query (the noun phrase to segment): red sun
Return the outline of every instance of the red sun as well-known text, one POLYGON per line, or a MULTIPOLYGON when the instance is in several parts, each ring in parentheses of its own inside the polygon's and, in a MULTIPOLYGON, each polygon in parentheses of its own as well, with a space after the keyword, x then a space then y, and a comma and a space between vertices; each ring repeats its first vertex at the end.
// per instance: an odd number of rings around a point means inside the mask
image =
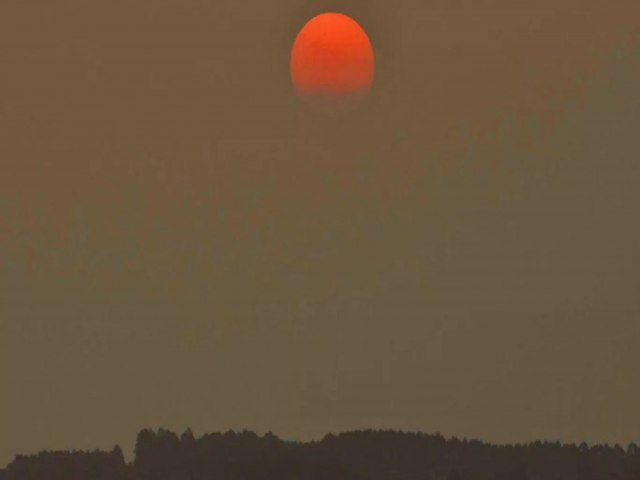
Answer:
POLYGON ((338 13, 323 13, 309 20, 297 35, 291 54, 290 70, 293 83, 297 91, 304 95, 339 96, 364 93, 371 87, 374 73, 374 55, 371 43, 364 29, 351 17, 338 13))

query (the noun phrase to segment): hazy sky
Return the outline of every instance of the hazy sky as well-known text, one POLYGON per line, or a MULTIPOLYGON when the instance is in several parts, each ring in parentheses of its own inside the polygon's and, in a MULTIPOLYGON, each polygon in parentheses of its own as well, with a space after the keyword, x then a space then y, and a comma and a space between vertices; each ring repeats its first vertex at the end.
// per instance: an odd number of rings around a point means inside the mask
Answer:
POLYGON ((193 428, 197 432, 247 428, 297 439, 317 438, 330 431, 372 427, 402 428, 507 442, 541 439, 626 443, 640 439, 640 211, 640 7, 637 0, 432 0, 302 1, 294 0, 116 0, 108 2, 1 0, 0 15, 0 464, 39 449, 132 447, 136 432, 143 427, 193 428), (334 9, 354 16, 369 33, 376 52, 377 74, 368 101, 353 113, 333 115, 303 106, 290 87, 289 51, 298 29, 315 13, 334 9))

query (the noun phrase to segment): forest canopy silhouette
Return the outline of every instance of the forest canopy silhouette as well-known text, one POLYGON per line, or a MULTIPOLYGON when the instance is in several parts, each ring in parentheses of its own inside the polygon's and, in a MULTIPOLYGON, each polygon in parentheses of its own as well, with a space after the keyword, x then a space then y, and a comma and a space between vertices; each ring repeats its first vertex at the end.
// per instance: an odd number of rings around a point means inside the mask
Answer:
POLYGON ((369 430, 326 435, 322 440, 307 442, 285 441, 270 433, 260 436, 250 431, 205 434, 197 439, 189 428, 180 435, 162 428, 156 431, 144 428, 137 436, 133 463, 126 463, 121 449, 116 445, 111 452, 97 451, 73 451, 43 452, 32 456, 18 455, 0 474, 0 480, 310 480, 606 480, 640 480, 640 448, 632 443, 625 449, 618 445, 580 445, 538 441, 527 444, 494 445, 475 440, 453 438, 447 439, 439 434, 409 433, 387 430, 369 430))

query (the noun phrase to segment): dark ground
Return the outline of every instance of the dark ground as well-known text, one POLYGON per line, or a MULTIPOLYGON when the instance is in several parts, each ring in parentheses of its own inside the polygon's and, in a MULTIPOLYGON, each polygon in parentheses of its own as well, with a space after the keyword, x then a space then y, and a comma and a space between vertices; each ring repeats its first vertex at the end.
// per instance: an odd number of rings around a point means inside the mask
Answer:
POLYGON ((261 437, 250 431, 207 434, 196 439, 188 429, 181 436, 162 428, 157 431, 143 430, 138 434, 134 462, 126 463, 121 449, 117 445, 111 452, 85 451, 44 452, 31 456, 18 455, 0 474, 0 480, 260 480, 518 480, 640 480, 640 448, 633 443, 625 449, 619 446, 599 445, 594 446, 539 442, 522 445, 492 445, 475 440, 446 439, 439 434, 406 433, 394 431, 360 431, 326 436, 320 441, 304 443, 283 441, 269 432, 261 437))

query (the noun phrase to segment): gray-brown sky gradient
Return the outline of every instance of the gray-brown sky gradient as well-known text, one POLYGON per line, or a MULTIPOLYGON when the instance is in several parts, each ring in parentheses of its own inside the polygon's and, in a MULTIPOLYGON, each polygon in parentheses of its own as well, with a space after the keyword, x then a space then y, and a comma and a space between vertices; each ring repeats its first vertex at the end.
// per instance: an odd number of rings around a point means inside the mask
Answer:
POLYGON ((365 427, 417 429, 502 442, 548 439, 626 442, 640 439, 640 295, 640 189, 640 8, 635 0, 444 1, 145 0, 100 2, 1 0, 0 5, 0 466, 16 453, 58 448, 131 447, 137 430, 144 427, 193 428, 196 433, 242 427, 305 440, 333 431, 365 427), (287 56, 297 30, 310 16, 324 10, 341 10, 356 17, 369 32, 377 54, 376 80, 369 99, 356 113, 332 116, 302 106, 290 88, 287 56))

